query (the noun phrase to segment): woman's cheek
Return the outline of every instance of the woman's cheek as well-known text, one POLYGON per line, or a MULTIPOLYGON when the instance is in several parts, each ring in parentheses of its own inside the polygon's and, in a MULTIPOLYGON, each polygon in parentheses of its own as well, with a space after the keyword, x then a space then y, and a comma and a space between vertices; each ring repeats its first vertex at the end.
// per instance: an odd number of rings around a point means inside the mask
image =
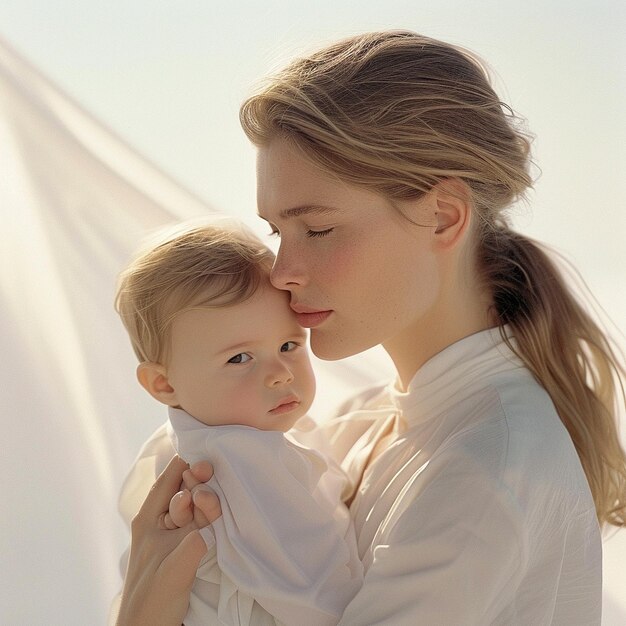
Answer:
POLYGON ((360 273, 364 268, 363 264, 358 261, 355 247, 350 243, 345 245, 338 245, 330 252, 324 255, 320 254, 314 262, 318 267, 318 273, 324 276, 327 282, 343 282, 346 276, 348 276, 356 270, 360 273))

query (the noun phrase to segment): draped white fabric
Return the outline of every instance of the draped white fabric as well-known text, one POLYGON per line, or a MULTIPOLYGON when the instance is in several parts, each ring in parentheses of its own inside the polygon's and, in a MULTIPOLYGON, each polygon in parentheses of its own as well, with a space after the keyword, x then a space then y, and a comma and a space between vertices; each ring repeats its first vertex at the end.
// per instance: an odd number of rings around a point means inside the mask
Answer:
MULTIPOLYGON (((165 417, 164 410, 140 389, 134 379, 135 362, 126 337, 112 306, 116 276, 144 235, 164 224, 216 212, 139 156, 54 87, 0 41, 0 396, 5 443, 0 458, 3 508, 0 529, 2 576, 0 583, 0 624, 105 624, 108 605, 119 584, 118 559, 128 537, 115 509, 118 488, 142 441, 165 417)), ((339 364, 317 364, 320 393, 314 409, 321 415, 356 388, 382 378, 391 370, 378 351, 339 364)), ((626 570, 626 535, 622 532, 605 543, 605 625, 626 623, 626 595, 622 578, 626 570)))
POLYGON ((0 277, 2 429, 6 437, 2 455, 3 511, 1 536, 3 563, 1 622, 32 624, 96 624, 104 621, 111 594, 119 583, 117 560, 126 535, 114 507, 120 483, 144 435, 163 418, 162 412, 135 390, 133 357, 112 305, 116 276, 144 233, 167 222, 205 213, 211 210, 146 163, 3 45, 0 49, 0 208, 1 214, 0 277))

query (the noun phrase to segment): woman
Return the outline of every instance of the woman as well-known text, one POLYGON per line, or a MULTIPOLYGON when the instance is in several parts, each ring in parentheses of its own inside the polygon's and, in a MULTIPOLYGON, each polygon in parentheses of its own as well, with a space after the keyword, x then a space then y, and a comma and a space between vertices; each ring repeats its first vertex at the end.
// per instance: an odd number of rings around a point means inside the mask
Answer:
MULTIPOLYGON (((303 326, 311 328, 311 349, 322 359, 340 359, 381 343, 398 369, 396 382, 360 395, 345 410, 343 416, 322 425, 314 440, 341 463, 351 479, 350 504, 366 574, 363 588, 347 608, 342 624, 598 624, 601 610, 601 526, 623 526, 626 513, 626 461, 616 433, 617 386, 624 373, 607 338, 576 301, 543 247, 510 229, 503 212, 530 187, 528 141, 510 110, 496 96, 480 63, 464 50, 408 32, 381 32, 352 37, 292 63, 241 107, 243 129, 258 148, 258 213, 281 239, 271 282, 291 294, 291 305, 303 326)), ((162 475, 134 523, 131 558, 119 624, 141 615, 152 624, 180 624, 196 566, 205 549, 195 529, 206 520, 169 532, 162 523, 169 499, 177 489, 185 466, 175 458, 162 475)), ((213 520, 216 504, 198 493, 198 506, 213 520)))

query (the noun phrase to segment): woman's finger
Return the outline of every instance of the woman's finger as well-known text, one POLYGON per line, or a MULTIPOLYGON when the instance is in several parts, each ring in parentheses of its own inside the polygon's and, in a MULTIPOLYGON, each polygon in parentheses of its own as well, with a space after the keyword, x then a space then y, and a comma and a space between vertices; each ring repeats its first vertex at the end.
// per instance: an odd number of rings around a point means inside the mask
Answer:
POLYGON ((213 491, 208 489, 198 489, 193 492, 194 514, 194 518, 197 525, 202 527, 212 523, 220 517, 222 513, 219 499, 213 491))
POLYGON ((179 528, 179 527, 173 520, 170 513, 169 512, 164 515, 163 522, 165 529, 172 530, 179 528))
POLYGON ((166 527, 171 528, 168 524, 168 519, 175 525, 172 527, 182 527, 192 522, 194 518, 193 508, 191 492, 186 489, 175 494, 172 498, 169 505, 169 512, 165 518, 166 527))
POLYGON ((183 472, 188 469, 188 464, 183 461, 180 457, 174 456, 157 479, 154 484, 141 507, 137 517, 149 519, 160 519, 168 509, 170 501, 173 495, 179 491, 182 478, 183 472))
POLYGON ((200 482, 204 483, 208 481, 212 478, 214 472, 213 467, 210 462, 206 461, 200 461, 191 466, 190 470, 194 477, 200 482))
POLYGON ((184 471, 182 476, 185 488, 192 492, 197 486, 204 484, 205 481, 201 481, 191 472, 192 471, 188 469, 184 471))
MULTIPOLYGON (((181 591, 189 592, 195 580, 196 572, 202 558, 207 550, 205 542, 198 531, 196 530, 187 534, 171 553, 167 556, 162 565, 164 575, 167 580, 181 591)), ((186 599, 188 603, 188 594, 186 599)))
POLYGON ((207 461, 201 461, 196 463, 188 470, 183 473, 183 480, 187 489, 191 491, 194 504, 194 522, 200 528, 204 527, 210 524, 220 517, 222 513, 219 498, 206 484, 213 476, 213 466, 207 461))

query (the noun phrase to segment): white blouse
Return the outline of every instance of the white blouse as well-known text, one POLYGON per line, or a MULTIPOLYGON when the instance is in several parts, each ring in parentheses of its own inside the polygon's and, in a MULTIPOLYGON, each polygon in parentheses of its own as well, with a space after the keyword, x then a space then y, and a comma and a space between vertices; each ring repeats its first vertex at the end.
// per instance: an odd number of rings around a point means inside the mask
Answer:
MULTIPOLYGON (((498 330, 487 330, 467 337, 443 350, 420 368, 404 394, 391 385, 366 391, 345 407, 344 414, 298 436, 300 442, 334 457, 351 479, 345 494, 355 526, 359 556, 365 568, 364 585, 347 607, 340 623, 347 626, 382 624, 393 626, 547 625, 588 626, 601 624, 601 538, 591 493, 574 446, 549 397, 501 339, 498 330)), ((174 453, 164 431, 157 431, 144 447, 127 483, 121 509, 131 515, 138 509, 154 479, 174 453)))
POLYGON ((468 337, 438 353, 418 371, 404 394, 392 386, 362 394, 351 403, 357 409, 323 425, 316 434, 318 445, 328 439, 331 451, 350 476, 356 491, 350 510, 355 523, 359 553, 366 571, 363 587, 345 611, 341 624, 436 625, 600 625, 601 607, 601 537, 592 496, 575 448, 549 397, 504 342, 494 328, 468 337), (377 441, 388 433, 395 439, 370 465, 367 459, 377 441))

